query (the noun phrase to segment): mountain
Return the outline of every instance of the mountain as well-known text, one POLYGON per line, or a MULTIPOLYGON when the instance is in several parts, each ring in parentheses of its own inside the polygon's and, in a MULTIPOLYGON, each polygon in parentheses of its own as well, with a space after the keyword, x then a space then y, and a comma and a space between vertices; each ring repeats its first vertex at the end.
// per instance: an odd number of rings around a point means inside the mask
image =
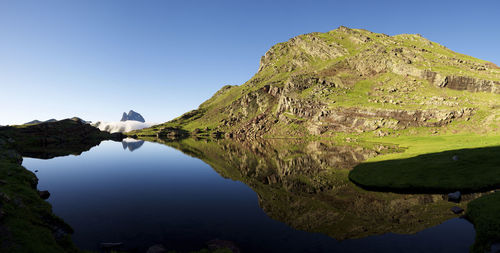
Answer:
POLYGON ((132 110, 130 110, 128 114, 124 112, 122 117, 120 121, 124 121, 131 120, 142 122, 144 123, 145 121, 145 119, 138 113, 132 110))
POLYGON ((97 145, 104 140, 111 140, 122 141, 123 135, 118 133, 114 134, 104 132, 80 119, 76 117, 72 119, 66 119, 58 121, 44 122, 37 124, 14 126, 9 126, 0 128, 0 137, 10 138, 14 141, 13 145, 17 151, 24 157, 30 157, 48 159, 58 156, 62 156, 72 154, 79 154, 97 145))
MULTIPOLYGON (((45 121, 34 120, 23 124, 24 125, 38 124, 43 123, 50 123, 59 121, 55 119, 54 119, 50 119, 45 121)), ((72 117, 74 118, 69 118, 69 120, 77 121, 85 124, 89 124, 90 122, 91 121, 86 121, 78 117, 72 117)))
POLYGON ((34 120, 26 123, 23 125, 36 124, 44 123, 48 122, 48 123, 52 122, 56 122, 58 120, 54 119, 50 119, 45 121, 34 120))
POLYGON ((130 138, 126 138, 122 140, 122 145, 124 150, 127 149, 131 152, 132 152, 138 149, 143 145, 145 141, 143 140, 138 140, 130 138))
POLYGON ((427 40, 420 35, 406 34, 390 36, 365 30, 340 27, 329 32, 304 34, 275 45, 261 58, 257 73, 247 82, 239 86, 226 85, 196 109, 169 122, 136 132, 140 136, 168 136, 174 131, 184 130, 197 135, 211 135, 239 138, 276 137, 332 136, 340 133, 351 134, 369 133, 375 136, 395 135, 403 131, 421 131, 425 129, 435 132, 444 129, 451 131, 498 131, 500 127, 500 68, 492 63, 455 52, 437 43, 427 40))
POLYGON ((72 118, 69 119, 75 121, 85 124, 89 124, 92 122, 90 121, 86 121, 78 117, 74 117, 72 118))

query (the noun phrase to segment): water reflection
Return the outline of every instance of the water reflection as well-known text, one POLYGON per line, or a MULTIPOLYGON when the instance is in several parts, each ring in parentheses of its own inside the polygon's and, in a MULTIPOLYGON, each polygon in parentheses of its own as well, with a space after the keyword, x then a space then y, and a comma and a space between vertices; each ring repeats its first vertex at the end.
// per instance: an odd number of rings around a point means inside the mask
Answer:
MULTIPOLYGON (((187 154, 201 159, 212 166, 221 176, 243 182, 257 192, 261 208, 272 218, 284 222, 297 229, 313 232, 319 232, 340 240, 352 238, 359 238, 377 234, 394 233, 411 234, 441 223, 456 216, 448 210, 455 204, 447 202, 445 195, 435 194, 403 194, 370 192, 359 188, 348 180, 348 173, 351 168, 368 158, 387 152, 396 151, 393 147, 378 144, 348 143, 340 144, 324 141, 310 141, 274 139, 239 142, 224 140, 213 141, 207 140, 197 141, 193 139, 187 139, 177 142, 155 140, 180 150, 187 154)), ((477 197, 469 194, 465 200, 477 197)), ((467 200, 459 204, 464 208, 467 200)))
POLYGON ((122 152, 123 143, 105 142, 80 156, 63 157, 49 160, 25 159, 23 165, 32 170, 38 170, 39 187, 51 191, 49 200, 55 213, 75 229, 73 240, 81 249, 98 250, 99 242, 124 242, 123 250, 130 252, 145 252, 149 246, 161 243, 170 249, 182 252, 204 248, 209 240, 218 239, 233 241, 244 252, 467 252, 474 239, 474 231, 470 223, 453 215, 448 209, 452 204, 444 200, 442 195, 410 195, 368 192, 353 185, 347 178, 350 168, 368 158, 386 152, 391 152, 394 148, 383 145, 352 143, 337 144, 323 141, 275 140, 261 140, 242 142, 227 140, 200 140, 190 139, 174 142, 150 139, 168 146, 144 142, 133 152, 122 152))
POLYGON ((143 145, 145 141, 143 140, 139 140, 131 138, 126 138, 122 140, 122 145, 124 150, 128 149, 131 153, 132 152, 138 149, 143 145))

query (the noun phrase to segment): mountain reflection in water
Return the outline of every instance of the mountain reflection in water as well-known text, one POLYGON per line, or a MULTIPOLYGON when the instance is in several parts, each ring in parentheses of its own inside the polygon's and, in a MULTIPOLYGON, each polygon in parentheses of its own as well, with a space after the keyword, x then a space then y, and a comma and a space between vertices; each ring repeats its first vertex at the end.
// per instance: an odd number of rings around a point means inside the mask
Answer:
POLYGON ((122 140, 122 145, 124 150, 128 149, 131 152, 138 149, 143 145, 145 141, 143 140, 139 140, 131 138, 126 138, 122 140))
MULTIPOLYGON (((283 222, 294 228, 311 232, 320 232, 339 240, 357 238, 386 233, 395 233, 410 234, 441 223, 456 216, 448 210, 455 204, 446 201, 446 196, 439 194, 403 194, 372 192, 361 189, 348 180, 348 173, 351 168, 363 161, 378 154, 398 151, 393 147, 378 144, 358 143, 348 143, 340 144, 324 141, 305 141, 294 139, 264 139, 247 142, 239 142, 227 140, 209 141, 197 141, 192 138, 176 142, 162 142, 190 155, 201 159, 217 171, 221 176, 243 182, 250 187, 258 194, 260 206, 272 218, 283 222)), ((465 196, 461 205, 465 206, 468 199, 476 198, 476 195, 465 196)))
MULTIPOLYGON (((233 241, 244 252, 467 252, 474 239, 474 231, 471 224, 451 213, 448 209, 454 204, 446 201, 443 195, 403 194, 369 192, 355 186, 347 178, 350 168, 366 159, 383 153, 395 151, 393 147, 376 144, 350 143, 340 144, 322 141, 278 140, 258 140, 242 142, 227 140, 204 140, 186 139, 175 142, 157 139, 150 139, 165 145, 140 141, 106 142, 78 156, 59 157, 51 160, 25 159, 23 165, 33 171, 38 169, 39 187, 51 191, 50 202, 56 215, 60 216, 75 229, 74 242, 82 249, 97 250, 100 242, 124 242, 123 250, 134 252, 145 252, 149 246, 160 243, 170 249, 182 252, 206 247, 206 242, 216 239, 233 241), (135 152, 121 152, 123 147, 135 152)), ((464 196, 463 206, 474 196, 464 196)))

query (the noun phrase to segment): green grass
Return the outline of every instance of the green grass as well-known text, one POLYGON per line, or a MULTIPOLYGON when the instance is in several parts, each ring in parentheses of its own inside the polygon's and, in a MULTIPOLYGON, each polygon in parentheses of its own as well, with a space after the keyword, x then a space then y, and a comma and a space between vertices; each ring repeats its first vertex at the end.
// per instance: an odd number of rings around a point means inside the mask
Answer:
POLYGON ((498 192, 493 194, 487 195, 472 201, 467 205, 466 217, 473 222, 476 232, 476 239, 474 244, 471 249, 471 252, 478 253, 489 252, 492 243, 500 241, 500 192, 498 192))
POLYGON ((0 162, 0 178, 8 183, 1 186, 0 190, 2 197, 0 200, 2 204, 1 208, 5 215, 1 222, 4 228, 1 235, 0 246, 0 252, 22 253, 27 252, 55 253, 61 252, 78 252, 68 236, 56 241, 51 230, 54 225, 58 224, 66 229, 70 230, 69 226, 61 220, 53 215, 50 204, 41 199, 31 185, 36 178, 33 174, 18 164, 3 159, 0 162))
POLYGON ((463 134, 461 135, 427 136, 386 137, 382 141, 398 145, 406 150, 400 153, 391 153, 373 158, 357 166, 351 171, 349 176, 352 181, 366 188, 388 191, 417 192, 443 192, 460 190, 472 192, 500 187, 500 155, 500 135, 485 135, 463 134), (457 161, 452 159, 455 155, 459 157, 457 161))
POLYGON ((369 189, 409 192, 430 192, 437 193, 441 192, 445 193, 459 190, 463 192, 477 192, 479 191, 500 188, 500 146, 492 147, 470 149, 464 149, 425 154, 410 158, 384 161, 363 163, 355 167, 351 172, 349 176, 352 181, 360 185, 369 189), (455 156, 459 157, 457 161, 451 158, 455 156))
POLYGON ((405 149, 405 152, 401 153, 393 153, 380 156, 367 160, 367 162, 383 161, 415 157, 415 156, 420 155, 460 149, 466 149, 487 147, 500 146, 500 136, 494 133, 490 134, 461 133, 457 134, 452 133, 432 136, 428 134, 432 129, 421 127, 422 128, 411 129, 400 136, 395 135, 382 138, 368 137, 360 138, 366 141, 388 143, 398 146, 405 149), (411 130, 418 130, 415 134, 411 134, 411 130))

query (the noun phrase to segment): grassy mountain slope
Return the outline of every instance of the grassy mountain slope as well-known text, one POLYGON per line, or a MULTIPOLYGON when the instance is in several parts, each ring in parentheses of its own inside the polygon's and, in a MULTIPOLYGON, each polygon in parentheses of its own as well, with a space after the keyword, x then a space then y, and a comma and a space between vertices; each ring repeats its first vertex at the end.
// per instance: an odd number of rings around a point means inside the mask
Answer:
POLYGON ((380 137, 410 128, 447 126, 455 122, 466 122, 458 127, 450 128, 461 131, 479 131, 478 126, 484 131, 498 131, 500 123, 500 68, 492 63, 454 52, 419 35, 406 34, 391 36, 371 32, 364 30, 341 27, 326 33, 312 33, 298 36, 274 46, 261 58, 259 70, 249 81, 239 86, 225 86, 198 108, 162 125, 134 132, 138 135, 155 135, 173 128, 199 134, 215 132, 222 132, 230 136, 250 137, 259 136, 277 137, 282 136, 304 137, 309 135, 332 136, 340 132, 349 133, 373 132, 380 137))

